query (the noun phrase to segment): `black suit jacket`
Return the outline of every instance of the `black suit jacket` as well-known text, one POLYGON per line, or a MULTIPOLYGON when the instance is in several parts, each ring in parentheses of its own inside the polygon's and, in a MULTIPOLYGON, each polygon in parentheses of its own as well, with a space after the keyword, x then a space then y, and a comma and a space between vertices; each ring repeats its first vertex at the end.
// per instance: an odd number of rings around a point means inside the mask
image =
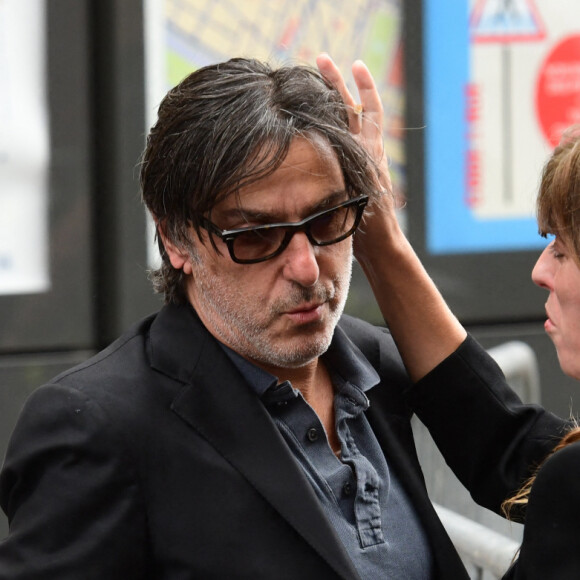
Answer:
POLYGON ((513 580, 544 580, 548 579, 567 580, 577 580, 580 576, 580 495, 579 491, 580 473, 580 441, 561 449, 549 458, 539 471, 532 488, 526 512, 526 521, 523 540, 518 560, 505 579, 513 580))
MULTIPOLYGON (((190 307, 168 306, 135 327, 100 354, 37 390, 27 402, 12 437, 0 480, 0 501, 10 520, 10 534, 0 545, 0 578, 7 580, 120 580, 218 578, 314 579, 339 578, 351 580, 358 576, 322 511, 313 491, 262 404, 190 307)), ((345 316, 336 332, 344 332, 380 372, 381 384, 370 391, 371 407, 367 415, 389 464, 398 474, 427 532, 435 560, 435 577, 446 580, 469 578, 428 499, 415 452, 409 420, 411 416, 402 396, 409 382, 389 333, 345 316)))

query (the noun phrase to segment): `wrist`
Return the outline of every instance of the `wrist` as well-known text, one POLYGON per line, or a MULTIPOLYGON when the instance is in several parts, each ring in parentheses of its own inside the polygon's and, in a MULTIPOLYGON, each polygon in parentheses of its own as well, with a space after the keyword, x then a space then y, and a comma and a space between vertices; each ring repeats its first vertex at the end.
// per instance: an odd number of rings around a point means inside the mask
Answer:
POLYGON ((386 211, 381 207, 372 206, 362 225, 356 233, 354 239, 354 251, 356 259, 362 265, 370 268, 381 263, 390 262, 412 250, 395 216, 393 211, 386 211))

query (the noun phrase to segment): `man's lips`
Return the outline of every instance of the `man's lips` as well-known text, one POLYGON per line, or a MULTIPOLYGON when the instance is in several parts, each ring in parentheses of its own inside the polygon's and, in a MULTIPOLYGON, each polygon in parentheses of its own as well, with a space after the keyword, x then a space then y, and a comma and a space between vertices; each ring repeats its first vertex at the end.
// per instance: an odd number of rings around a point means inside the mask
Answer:
POLYGON ((294 314, 304 312, 308 312, 314 310, 319 307, 322 306, 322 303, 312 303, 308 304, 304 304, 292 309, 293 310, 289 310, 285 313, 290 314, 294 314))
POLYGON ((324 303, 318 303, 316 304, 304 304, 285 312, 286 315, 296 322, 303 323, 315 321, 321 318, 324 303))

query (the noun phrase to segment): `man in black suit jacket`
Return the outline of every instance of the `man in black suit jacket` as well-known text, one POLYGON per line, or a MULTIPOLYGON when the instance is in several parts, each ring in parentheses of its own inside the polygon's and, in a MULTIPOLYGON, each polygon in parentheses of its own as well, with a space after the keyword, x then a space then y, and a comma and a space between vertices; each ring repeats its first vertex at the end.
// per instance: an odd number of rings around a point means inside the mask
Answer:
MULTIPOLYGON (((411 385, 388 332, 341 314, 348 290, 353 252, 352 238, 368 202, 390 186, 373 157, 380 134, 380 100, 363 67, 356 68, 364 114, 308 67, 287 67, 276 70, 253 60, 236 59, 194 72, 167 95, 148 140, 142 167, 143 198, 156 222, 162 265, 154 277, 155 288, 165 295, 166 305, 95 357, 41 387, 27 402, 12 438, 0 481, 0 501, 10 520, 10 535, 0 544, 1 579, 120 580, 218 578, 318 579, 331 578, 467 579, 466 571, 429 502, 415 453, 404 391, 411 385)), ((500 486, 515 486, 527 470, 521 465, 500 486)), ((518 414, 517 402, 497 413, 518 414)))

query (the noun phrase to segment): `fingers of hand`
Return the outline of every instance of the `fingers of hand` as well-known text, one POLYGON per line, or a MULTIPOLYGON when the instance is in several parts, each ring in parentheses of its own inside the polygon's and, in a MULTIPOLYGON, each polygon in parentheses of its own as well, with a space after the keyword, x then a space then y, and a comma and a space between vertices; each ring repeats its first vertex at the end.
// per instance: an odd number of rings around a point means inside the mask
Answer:
POLYGON ((362 128, 365 137, 369 137, 376 136, 376 131, 377 127, 382 134, 383 112, 382 102, 379 93, 372 75, 366 66, 362 61, 358 60, 353 63, 352 70, 353 76, 359 93, 360 99, 364 112, 365 121, 362 128))
POLYGON ((317 58, 317 65, 322 75, 337 88, 349 110, 349 127, 352 133, 360 136, 367 149, 373 156, 376 161, 383 165, 388 174, 386 159, 384 155, 382 127, 383 121, 383 110, 381 98, 372 75, 362 60, 356 60, 352 66, 352 73, 359 95, 360 103, 357 103, 348 88, 340 70, 328 54, 324 53, 317 58))
POLYGON ((322 53, 316 58, 317 65, 320 72, 340 93, 347 107, 349 114, 349 128, 353 133, 358 134, 361 130, 361 105, 358 105, 349 90, 342 74, 340 70, 328 54, 322 53))

